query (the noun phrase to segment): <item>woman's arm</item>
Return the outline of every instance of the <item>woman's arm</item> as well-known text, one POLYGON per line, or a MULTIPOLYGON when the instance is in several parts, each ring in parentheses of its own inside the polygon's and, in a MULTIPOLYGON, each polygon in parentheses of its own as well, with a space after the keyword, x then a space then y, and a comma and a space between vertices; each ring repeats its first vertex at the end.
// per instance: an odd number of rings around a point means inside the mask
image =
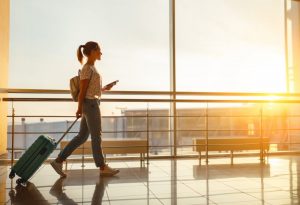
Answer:
POLYGON ((89 79, 83 79, 85 80, 80 80, 80 90, 78 98, 78 108, 76 113, 76 117, 79 118, 81 117, 82 113, 82 108, 84 99, 86 95, 86 93, 89 83, 89 79))

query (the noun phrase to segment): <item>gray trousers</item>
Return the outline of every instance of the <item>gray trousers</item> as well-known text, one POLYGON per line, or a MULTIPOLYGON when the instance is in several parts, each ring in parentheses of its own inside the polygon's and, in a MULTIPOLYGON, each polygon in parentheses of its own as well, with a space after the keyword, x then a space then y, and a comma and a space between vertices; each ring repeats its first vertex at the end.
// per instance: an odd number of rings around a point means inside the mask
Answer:
POLYGON ((66 160, 70 156, 74 150, 84 143, 88 138, 89 134, 91 134, 92 146, 93 156, 96 166, 99 167, 105 165, 105 162, 102 150, 101 143, 101 134, 102 130, 101 125, 101 115, 99 107, 99 100, 95 99, 84 99, 82 117, 80 127, 79 134, 73 138, 63 150, 58 155, 62 160, 66 160))

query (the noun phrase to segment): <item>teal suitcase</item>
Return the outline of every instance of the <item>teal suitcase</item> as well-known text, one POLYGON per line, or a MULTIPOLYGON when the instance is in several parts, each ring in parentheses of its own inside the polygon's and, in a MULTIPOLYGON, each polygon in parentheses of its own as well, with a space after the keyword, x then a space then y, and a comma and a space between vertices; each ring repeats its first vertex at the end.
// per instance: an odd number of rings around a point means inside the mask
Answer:
POLYGON ((9 176, 11 179, 15 177, 16 173, 20 178, 16 180, 17 184, 23 184, 27 182, 40 167, 43 163, 56 148, 59 143, 73 126, 78 119, 77 118, 63 135, 57 142, 52 138, 51 137, 42 135, 38 137, 38 138, 26 151, 17 162, 11 169, 9 176))

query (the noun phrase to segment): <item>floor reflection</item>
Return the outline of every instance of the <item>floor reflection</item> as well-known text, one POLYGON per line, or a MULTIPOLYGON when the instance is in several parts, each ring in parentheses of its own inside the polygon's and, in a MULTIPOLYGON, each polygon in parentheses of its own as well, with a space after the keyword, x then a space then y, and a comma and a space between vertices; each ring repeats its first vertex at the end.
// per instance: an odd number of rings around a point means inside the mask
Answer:
POLYGON ((66 178, 59 178, 54 184, 50 190, 50 194, 55 197, 57 198, 58 202, 60 202, 62 204, 74 205, 77 204, 75 201, 68 197, 66 193, 64 193, 63 188, 63 182, 64 182, 66 178))
MULTIPOLYGON (((269 163, 264 164, 260 164, 257 158, 243 158, 237 159, 235 165, 228 164, 226 159, 211 159, 208 165, 205 164, 199 165, 197 160, 186 159, 170 160, 151 160, 148 167, 139 167, 139 162, 129 162, 125 161, 117 162, 113 162, 112 166, 120 169, 120 174, 115 177, 99 177, 99 170, 95 169, 93 163, 87 163, 83 170, 79 164, 74 163, 68 171, 68 178, 58 178, 56 173, 47 164, 41 168, 37 174, 32 178, 26 187, 18 186, 14 186, 15 181, 10 182, 4 171, 2 176, 6 176, 6 180, 1 180, 1 192, 6 198, 1 198, 0 203, 9 204, 90 204, 108 204, 112 205, 117 204, 135 204, 140 205, 147 204, 164 204, 168 205, 187 204, 219 204, 230 205, 235 204, 239 205, 248 204, 276 205, 283 204, 299 204, 300 173, 300 160, 297 156, 291 157, 277 157, 270 157, 269 163)), ((9 166, 5 170, 9 171, 9 166)))
MULTIPOLYGON (((10 196, 11 204, 18 204, 33 205, 37 204, 42 205, 46 205, 51 204, 41 193, 33 183, 29 182, 25 185, 27 186, 17 185, 15 189, 10 191, 10 196)), ((70 180, 66 178, 60 178, 55 181, 49 192, 49 193, 57 199, 57 203, 67 205, 75 205, 79 204, 70 198, 64 190, 67 188, 66 183, 73 184, 68 186, 76 185, 81 186, 82 184, 77 180, 70 180)), ((118 177, 100 177, 99 182, 92 181, 95 186, 94 192, 91 201, 84 201, 78 202, 81 203, 88 203, 97 205, 102 204, 102 201, 106 187, 109 182, 114 179, 118 179, 118 177)))
POLYGON ((16 189, 10 191, 9 195, 11 200, 11 204, 18 204, 31 205, 35 204, 46 205, 50 204, 44 197, 33 183, 29 182, 28 181, 26 186, 18 185, 14 188, 16 189))
MULTIPOLYGON (((237 190, 242 190, 244 185, 243 182, 241 183, 237 180, 233 180, 236 178, 245 178, 248 180, 243 180, 251 190, 251 187, 256 194, 258 194, 257 191, 259 191, 261 196, 255 197, 250 194, 244 195, 236 195, 235 192, 229 193, 233 197, 238 197, 236 198, 244 197, 248 197, 248 200, 253 201, 253 203, 265 204, 264 195, 264 179, 270 177, 270 164, 262 163, 245 163, 243 164, 221 164, 193 165, 193 175, 195 179, 206 180, 206 194, 207 198, 213 201, 220 200, 210 194, 215 192, 215 188, 213 186, 224 180, 232 180, 234 183, 229 183, 231 187, 237 190), (252 184, 249 183, 252 181, 246 178, 252 178, 256 181, 252 184)), ((225 201, 227 199, 222 199, 225 201)), ((233 202, 235 200, 230 200, 233 202)))
POLYGON ((245 177, 249 178, 266 177, 270 177, 270 166, 269 164, 261 163, 246 163, 244 164, 226 164, 198 165, 194 165, 193 168, 193 175, 195 179, 215 179, 245 177))

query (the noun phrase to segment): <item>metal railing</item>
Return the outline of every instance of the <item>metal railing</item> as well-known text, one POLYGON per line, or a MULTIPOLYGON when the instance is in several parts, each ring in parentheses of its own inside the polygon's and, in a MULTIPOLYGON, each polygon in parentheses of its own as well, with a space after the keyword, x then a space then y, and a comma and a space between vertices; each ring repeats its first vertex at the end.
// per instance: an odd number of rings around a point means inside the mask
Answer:
MULTIPOLYGON (((165 115, 149 115, 149 111, 145 109, 145 115, 139 116, 102 116, 105 117, 121 118, 124 117, 138 117, 147 119, 146 130, 136 130, 106 131, 102 133, 118 133, 122 132, 126 133, 131 132, 145 132, 147 137, 147 162, 149 159, 149 134, 153 132, 165 132, 172 133, 191 131, 205 132, 206 146, 206 161, 208 161, 208 146, 209 132, 221 131, 217 129, 209 129, 209 118, 216 117, 246 117, 244 116, 229 116, 209 115, 208 112, 210 103, 220 103, 224 104, 231 103, 250 103, 259 104, 260 111, 258 115, 248 115, 250 116, 258 118, 260 122, 259 134, 261 147, 260 152, 260 160, 264 159, 264 153, 262 149, 263 145, 263 132, 267 130, 263 128, 263 120, 264 116, 263 111, 263 105, 272 102, 270 103, 299 104, 300 102, 300 94, 272 93, 249 93, 197 92, 179 92, 157 91, 108 91, 103 94, 103 96, 116 95, 130 97, 104 98, 101 99, 102 102, 125 102, 148 103, 192 103, 205 104, 204 115, 198 116, 178 116, 177 114, 165 115), (149 119, 156 117, 177 118, 186 117, 193 117, 204 118, 204 129, 194 129, 180 130, 175 126, 175 130, 170 129, 160 130, 150 130, 149 119), (150 98, 153 96, 163 96, 166 98, 150 98), (129 96, 143 96, 143 98, 133 98, 129 96), (176 99, 170 97, 176 95, 176 99), (193 99, 196 97, 201 99, 193 99), (185 97, 190 96, 189 99, 185 97)), ((14 163, 14 142, 15 134, 19 134, 23 133, 14 131, 15 123, 15 118, 26 117, 73 117, 67 115, 63 116, 51 115, 15 115, 14 102, 72 102, 71 98, 35 97, 5 97, 0 100, 12 103, 12 113, 6 117, 12 118, 12 125, 11 132, 7 133, 12 135, 12 150, 11 163, 14 163)), ((69 94, 69 90, 52 90, 30 89, 0 89, 0 93, 4 93, 21 95, 28 94, 69 94)), ((172 144, 161 146, 150 146, 153 147, 167 147, 172 149, 176 149, 182 147, 194 147, 195 144, 178 145, 176 141, 172 144)), ((289 129, 273 129, 271 130, 294 131, 298 131, 299 129, 287 128, 289 129)), ((229 129, 227 130, 220 130, 223 131, 249 131, 246 129, 229 129)), ((284 117, 300 117, 300 115, 290 115, 284 117)), ((300 144, 300 142, 298 143, 289 142, 288 144, 300 144)), ((174 156, 171 153, 171 157, 177 157, 176 151, 174 156)), ((30 132, 33 134, 38 134, 42 132, 30 132)), ((50 132, 53 133, 61 133, 59 132, 50 132)), ((278 117, 283 117, 279 115, 278 117)))

